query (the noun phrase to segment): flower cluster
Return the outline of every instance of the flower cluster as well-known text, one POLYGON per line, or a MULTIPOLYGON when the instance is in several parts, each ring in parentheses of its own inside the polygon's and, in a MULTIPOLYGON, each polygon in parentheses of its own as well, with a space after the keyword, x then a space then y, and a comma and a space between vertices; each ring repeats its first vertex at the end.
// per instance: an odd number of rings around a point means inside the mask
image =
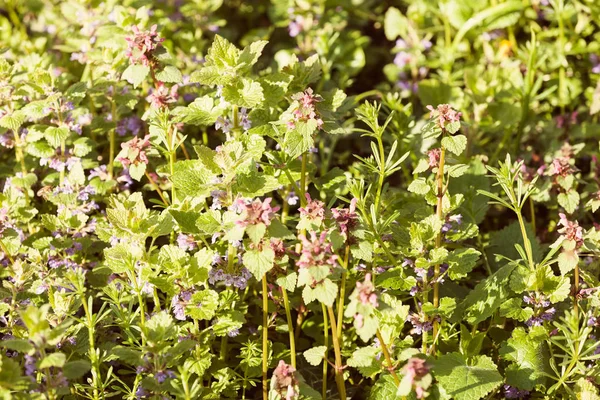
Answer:
POLYGON ((149 96, 147 97, 147 101, 155 108, 166 108, 170 104, 176 102, 179 97, 178 90, 178 85, 173 85, 170 89, 166 87, 163 82, 158 82, 156 86, 149 96))
POLYGON ((124 55, 129 59, 132 64, 136 64, 140 63, 147 66, 151 63, 154 57, 154 53, 156 50, 165 39, 160 37, 157 31, 157 25, 153 25, 148 31, 141 31, 138 26, 132 26, 133 35, 125 38, 128 47, 124 55))
POLYGON ((321 97, 313 94, 312 88, 309 88, 302 92, 292 95, 292 99, 299 103, 295 110, 292 113, 293 119, 288 122, 288 127, 292 129, 296 127, 296 122, 314 120, 317 124, 318 129, 324 124, 316 109, 316 103, 322 101, 321 97))
POLYGON ((462 114, 454 109, 448 104, 441 104, 436 107, 438 108, 432 108, 434 107, 428 104, 427 108, 432 114, 432 118, 436 118, 438 127, 443 130, 446 130, 448 124, 455 122, 459 122, 462 114))
POLYGON ((412 356, 403 367, 401 371, 404 375, 402 383, 414 389, 417 399, 424 399, 427 395, 427 389, 431 383, 431 379, 429 375, 429 367, 424 359, 413 357, 412 356))
POLYGON ((334 254, 331 242, 328 241, 327 236, 327 232, 323 232, 318 236, 316 232, 312 231, 310 233, 310 239, 302 234, 298 236, 302 244, 302 249, 300 257, 296 263, 299 268, 308 268, 316 266, 326 266, 333 267, 337 265, 338 256, 334 254))
POLYGON ((281 359, 273 372, 271 388, 279 395, 281 399, 292 400, 299 398, 299 381, 296 375, 296 369, 289 365, 282 360, 281 359))
POLYGON ((279 207, 271 207, 272 198, 267 198, 264 200, 256 199, 250 203, 243 200, 238 200, 239 207, 242 211, 242 219, 237 223, 243 226, 263 224, 269 226, 276 213, 279 209, 279 207))
POLYGON ((551 303, 546 296, 540 293, 536 293, 532 292, 522 298, 526 304, 533 306, 534 311, 534 315, 526 321, 526 326, 541 326, 544 321, 549 321, 553 319, 556 313, 556 309, 553 307, 551 307, 551 303))
POLYGON ((117 155, 116 160, 121 162, 125 168, 131 165, 146 164, 149 162, 146 151, 151 145, 150 140, 150 136, 148 134, 143 138, 135 137, 128 141, 121 144, 121 152, 117 155))
POLYGON ((570 221, 564 213, 559 213, 560 220, 559 221, 558 226, 562 226, 558 231, 562 236, 565 240, 573 241, 575 244, 575 249, 579 249, 583 244, 583 229, 579 225, 577 221, 570 221))

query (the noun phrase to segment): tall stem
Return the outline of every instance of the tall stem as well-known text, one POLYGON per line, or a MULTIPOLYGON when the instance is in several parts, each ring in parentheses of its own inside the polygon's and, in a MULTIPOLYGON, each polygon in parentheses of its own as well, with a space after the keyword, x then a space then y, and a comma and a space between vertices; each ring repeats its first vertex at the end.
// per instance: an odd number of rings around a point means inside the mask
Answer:
POLYGON ((325 355, 325 359, 323 363, 323 375, 322 380, 323 378, 322 389, 322 399, 325 400, 327 399, 327 373, 328 367, 327 356, 329 348, 329 342, 328 331, 329 329, 328 324, 328 320, 326 306, 321 302, 322 307, 324 326, 323 330, 324 336, 324 345, 326 348, 325 355))
POLYGON ((527 233, 521 210, 517 208, 516 212, 521 231, 523 239, 529 266, 532 271, 535 269, 532 251, 531 243, 527 235, 527 233))
MULTIPOLYGON (((172 127, 168 127, 168 138, 169 142, 170 150, 169 164, 171 177, 175 176, 174 175, 174 166, 176 159, 176 150, 174 137, 172 127)), ((175 195, 175 185, 171 184, 171 203, 174 204, 176 200, 175 195)))
POLYGON ((579 272, 580 274, 578 262, 575 267, 574 274, 574 286, 575 290, 573 308, 574 313, 579 321, 578 306, 579 283, 579 272))
POLYGON ((154 180, 149 174, 146 170, 145 175, 150 182, 154 187, 154 188, 161 199, 165 205, 166 206, 170 205, 169 204, 169 203, 164 196, 163 192, 162 191, 158 185, 154 180))
POLYGON ((383 143, 381 137, 378 137, 377 140, 379 149, 380 165, 379 178, 376 196, 375 203, 375 211, 379 211, 381 196, 382 191, 384 183, 385 175, 385 157, 383 143))
POLYGON ((380 332, 379 328, 376 333, 376 335, 378 339, 382 349, 385 358, 388 365, 388 369, 392 376, 394 380, 396 385, 400 385, 400 380, 394 370, 394 365, 389 351, 380 332))
MULTIPOLYGON (((437 197, 436 214, 439 220, 443 222, 443 208, 444 186, 444 177, 445 155, 446 150, 442 145, 440 156, 440 158, 437 176, 437 197)), ((436 264, 434 267, 433 305, 435 309, 439 306, 439 286, 440 264, 436 264)), ((442 247, 442 233, 440 229, 437 235, 435 243, 436 249, 442 247)), ((439 321, 435 318, 433 325, 433 338, 437 337, 439 326, 439 321)), ((431 348, 431 354, 435 353, 435 341, 434 341, 431 348)))
POLYGON ((327 308, 331 326, 332 336, 332 340, 334 348, 335 358, 335 373, 336 381, 341 400, 346 400, 346 395, 345 384, 343 374, 343 368, 341 354, 341 347, 336 333, 337 331, 335 316, 333 308, 331 306, 327 307, 327 308))
MULTIPOLYGON (((92 368, 91 370, 92 376, 93 398, 95 400, 99 399, 99 382, 102 382, 99 361, 95 346, 95 340, 94 319, 87 300, 82 295, 82 302, 87 322, 89 349, 89 356, 92 368)), ((103 394, 101 398, 105 398, 103 394)), ((91 303, 91 296, 90 301, 91 303)))
POLYGON ((109 152, 108 167, 108 171, 109 179, 112 179, 114 174, 114 165, 113 167, 115 155, 116 141, 115 133, 117 125, 117 121, 116 120, 117 116, 116 109, 116 104, 113 99, 111 102, 111 112, 112 122, 115 123, 115 127, 109 131, 109 152))
MULTIPOLYGON (((286 289, 282 287, 282 293, 288 328, 289 337, 289 341, 291 356, 291 364, 293 368, 296 368, 296 358, 295 341, 295 337, 292 319, 289 298, 286 289)), ((281 221, 284 226, 289 212, 289 204, 286 199, 289 188, 285 191, 281 219, 281 221)))
POLYGON ((266 275, 262 277, 262 296, 263 316, 262 339, 262 384, 263 400, 268 400, 268 382, 267 378, 268 366, 268 291, 266 275))
POLYGON ((337 335, 340 341, 342 334, 343 316, 344 310, 345 294, 346 278, 348 269, 350 246, 347 244, 345 248, 345 252, 343 266, 343 270, 341 280, 340 291, 338 301, 337 327, 337 335))
POLYGON ((301 171, 300 190, 300 194, 299 192, 301 204, 306 201, 305 195, 306 191, 306 180, 307 158, 307 154, 306 152, 302 154, 301 163, 301 171))

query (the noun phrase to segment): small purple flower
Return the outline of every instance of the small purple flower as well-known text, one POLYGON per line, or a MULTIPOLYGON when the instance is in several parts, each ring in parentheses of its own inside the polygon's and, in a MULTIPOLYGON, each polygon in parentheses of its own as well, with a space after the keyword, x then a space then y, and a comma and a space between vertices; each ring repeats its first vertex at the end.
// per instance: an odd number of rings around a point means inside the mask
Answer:
POLYGON ((180 233, 177 238, 177 243, 179 248, 185 251, 192 251, 196 249, 197 248, 197 244, 193 236, 180 233))
POLYGON ((510 399, 522 399, 529 395, 529 391, 525 390, 521 390, 515 387, 513 387, 509 385, 504 385, 505 398, 510 399))
POLYGON ((235 337, 239 335, 239 329, 236 328, 231 330, 226 334, 230 337, 235 337))
POLYGON ((294 191, 292 191, 287 194, 286 199, 287 203, 291 206, 294 206, 298 204, 299 198, 294 191))
POLYGON ((176 376, 174 373, 174 372, 167 370, 163 371, 160 371, 154 375, 158 383, 161 384, 166 380, 169 378, 175 378, 176 376))

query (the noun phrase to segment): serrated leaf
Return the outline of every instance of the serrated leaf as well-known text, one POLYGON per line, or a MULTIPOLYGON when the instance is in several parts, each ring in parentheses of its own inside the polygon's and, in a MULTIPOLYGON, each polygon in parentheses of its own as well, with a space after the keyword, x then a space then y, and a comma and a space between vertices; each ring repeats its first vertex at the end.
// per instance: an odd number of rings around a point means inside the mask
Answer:
POLYGON ((457 353, 451 353, 441 356, 435 363, 433 369, 435 376, 448 395, 457 400, 477 400, 482 398, 501 385, 503 380, 491 358, 486 356, 477 356, 473 358, 472 362, 468 364, 462 355, 457 353))
POLYGON ((203 320, 209 320, 213 318, 216 312, 218 306, 219 300, 218 292, 208 289, 197 292, 193 294, 191 300, 186 309, 186 315, 190 316, 192 319, 203 320))
POLYGON ((275 255, 273 250, 269 247, 263 247, 262 250, 255 249, 251 249, 247 251, 244 255, 243 260, 244 265, 254 276, 258 280, 262 279, 266 272, 270 271, 273 268, 275 255))
POLYGON ((48 355, 39 362, 39 368, 42 369, 54 367, 62 368, 66 361, 66 355, 63 353, 57 352, 48 355))
POLYGON ((313 366, 317 366, 321 364, 325 355, 327 348, 326 346, 318 346, 304 351, 303 355, 308 363, 313 366))
POLYGON ((170 65, 166 65, 164 68, 156 73, 156 78, 158 81, 172 83, 181 83, 183 78, 182 74, 178 68, 174 66, 170 65))
POLYGON ((347 364, 352 367, 358 368, 359 367, 367 367, 371 365, 380 351, 380 349, 372 346, 365 347, 359 348, 353 352, 351 357, 347 360, 347 364))
POLYGON ((262 87, 258 82, 245 78, 243 78, 234 84, 225 86, 223 89, 223 97, 229 102, 240 107, 253 108, 259 105, 264 100, 264 96, 262 87))
POLYGON ((431 188, 425 179, 425 178, 421 177, 412 181, 410 185, 409 185, 407 189, 408 191, 416 194, 423 195, 428 194, 431 189, 431 188))
POLYGON ((567 213, 572 214, 578 207, 580 200, 579 194, 576 190, 572 189, 566 192, 558 194, 557 198, 559 205, 564 208, 567 213))
POLYGON ((467 144, 467 140, 466 136, 462 135, 457 135, 455 136, 446 136, 442 138, 441 142, 442 146, 446 148, 449 151, 458 156, 466 149, 467 144))
POLYGON ((545 342, 547 335, 543 327, 538 327, 528 334, 523 328, 517 328, 513 330, 512 337, 506 341, 500 350, 500 354, 504 359, 514 362, 506 372, 507 378, 507 383, 520 389, 531 390, 538 384, 544 384, 546 380, 545 374, 548 357, 545 342))
POLYGON ((148 75, 150 71, 149 67, 141 64, 130 64, 122 74, 122 78, 131 84, 136 88, 145 80, 148 75))

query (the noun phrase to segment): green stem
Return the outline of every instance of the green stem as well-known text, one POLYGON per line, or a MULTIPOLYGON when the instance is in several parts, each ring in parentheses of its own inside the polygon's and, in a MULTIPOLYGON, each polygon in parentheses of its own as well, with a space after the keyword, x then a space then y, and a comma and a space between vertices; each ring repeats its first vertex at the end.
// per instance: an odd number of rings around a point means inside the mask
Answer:
POLYGON ((347 244, 345 250, 342 275, 341 279, 340 290, 338 301, 337 326, 337 335, 340 341, 341 340, 342 334, 342 325, 344 309, 346 279, 348 268, 350 250, 350 246, 347 244))
POLYGON ((327 356, 329 348, 329 333, 328 320, 326 306, 321 302, 322 307, 324 326, 323 330, 324 336, 324 346, 326 347, 325 358, 323 365, 322 399, 325 400, 327 399, 327 375, 328 367, 327 356))
MULTIPOLYGON (((286 289, 282 287, 282 293, 288 328, 289 337, 289 341, 291 356, 291 364, 293 368, 296 368, 296 358, 295 341, 295 337, 292 319, 289 298, 286 289)), ((285 199, 289 191, 289 187, 284 194, 284 200, 281 219, 282 224, 285 224, 289 211, 289 203, 285 199)))
POLYGON ((345 384, 343 374, 343 368, 341 354, 341 347, 336 333, 337 331, 335 316, 333 308, 330 305, 327 309, 330 321, 335 358, 335 373, 336 381, 341 400, 346 400, 346 395, 345 384))
POLYGON ((146 332, 145 325, 146 327, 145 314, 145 308, 144 299, 142 295, 141 288, 138 288, 138 299, 140 315, 140 326, 141 332, 142 346, 146 346, 146 332))
POLYGON ((377 140, 379 149, 380 165, 379 178, 376 196, 375 203, 375 209, 377 213, 379 210, 382 190, 383 188, 385 176, 385 159, 383 143, 381 137, 377 137, 377 140))
MULTIPOLYGON (((98 354, 95 347, 95 341, 94 318, 86 299, 82 295, 82 302, 87 321, 89 349, 89 356, 91 363, 92 384, 93 390, 93 400, 99 400, 99 390, 100 386, 98 382, 102 382, 98 354)), ((92 298, 90 296, 90 304, 92 298)), ((101 398, 105 398, 103 394, 101 398)))
MULTIPOLYGON (((170 149, 170 155, 169 159, 170 173, 172 178, 174 175, 174 170, 175 166, 174 166, 176 159, 176 150, 174 142, 174 136, 172 131, 172 127, 169 127, 168 132, 168 137, 170 149)), ((171 204, 174 204, 176 200, 175 185, 171 183, 171 204)))
POLYGON ((108 171, 109 179, 112 179, 114 175, 114 163, 116 143, 116 138, 115 134, 117 123, 116 103, 113 99, 111 102, 111 115, 113 123, 116 124, 114 128, 110 130, 109 135, 109 152, 108 167, 108 171))
POLYGON ((303 201, 306 202, 305 194, 306 192, 306 180, 307 158, 307 154, 305 151, 302 155, 301 167, 300 190, 299 196, 302 204, 303 201))
POLYGON ((268 367, 268 289, 267 284, 266 273, 262 279, 262 296, 263 316, 262 339, 262 384, 263 400, 268 400, 268 381, 267 377, 268 367))
MULTIPOLYGON (((442 145, 437 176, 437 197, 436 214, 439 220, 443 222, 443 198, 445 194, 444 191, 444 177, 445 155, 446 150, 442 145)), ((436 264, 434 267, 433 305, 435 309, 439 306, 439 286, 440 264, 436 264)), ((442 247, 442 233, 440 230, 436 237, 435 245, 436 249, 442 247)), ((436 337, 439 329, 439 322, 435 318, 433 326, 433 336, 436 337)), ((435 354, 435 341, 431 348, 431 353, 435 354)))
POLYGON ((397 374, 395 373, 394 368, 394 364, 391 358, 391 356, 379 329, 377 329, 376 334, 377 337, 381 346, 384 356, 388 365, 388 370, 391 374, 394 380, 396 385, 400 385, 400 380, 397 374))
POLYGON ((528 238, 526 229, 522 214, 520 209, 516 209, 515 212, 516 212, 521 231, 523 239, 529 266, 532 271, 536 269, 535 268, 533 257, 531 244, 529 238, 528 238))

